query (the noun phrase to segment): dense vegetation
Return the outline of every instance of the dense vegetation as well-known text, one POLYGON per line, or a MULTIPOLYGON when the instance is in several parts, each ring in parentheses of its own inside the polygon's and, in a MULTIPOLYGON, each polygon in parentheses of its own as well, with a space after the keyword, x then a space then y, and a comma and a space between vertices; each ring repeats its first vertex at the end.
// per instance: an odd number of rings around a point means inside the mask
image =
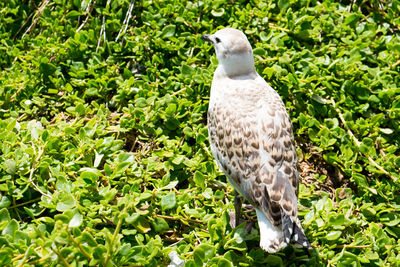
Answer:
MULTIPOLYGON (((297 266, 301 265, 344 266, 400 266, 400 195, 399 191, 400 151, 400 0, 346 1, 285 0, 261 1, 223 1, 45 0, 6 0, 0 2, 0 229, 0 265, 25 266, 165 266, 170 263, 169 254, 173 250, 190 266, 297 266), (227 26, 244 30, 254 48, 257 70, 282 96, 293 121, 302 177, 299 199, 300 218, 314 249, 309 256, 305 250, 289 247, 274 255, 269 255, 259 248, 258 225, 247 234, 243 224, 233 230, 229 225, 229 210, 233 210, 233 190, 218 170, 209 150, 206 116, 212 74, 217 64, 212 47, 201 40, 199 36, 227 26)), ((255 220, 254 211, 244 215, 255 220)))

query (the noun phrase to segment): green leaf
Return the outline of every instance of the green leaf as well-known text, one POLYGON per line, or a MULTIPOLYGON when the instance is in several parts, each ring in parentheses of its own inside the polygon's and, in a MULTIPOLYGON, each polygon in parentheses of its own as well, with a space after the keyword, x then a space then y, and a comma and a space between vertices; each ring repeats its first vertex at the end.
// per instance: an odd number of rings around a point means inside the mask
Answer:
POLYGON ((126 223, 131 224, 137 221, 140 216, 140 214, 136 213, 134 213, 130 215, 125 218, 126 223))
POLYGON ((225 197, 225 193, 223 191, 219 190, 216 190, 214 195, 216 199, 223 199, 225 197))
POLYGON ((192 137, 194 133, 192 129, 193 128, 186 127, 183 129, 183 133, 189 137, 192 137))
POLYGON ((337 162, 340 162, 336 154, 337 153, 331 152, 328 153, 324 155, 323 156, 326 161, 330 164, 335 166, 337 162))
POLYGON ((24 207, 25 212, 28 214, 28 217, 29 215, 31 219, 35 219, 35 216, 32 210, 26 207, 24 207))
POLYGON ((8 197, 4 196, 2 196, 0 200, 0 208, 5 208, 10 206, 11 204, 11 202, 8 197))
POLYGON ((147 220, 141 216, 134 222, 134 227, 141 233, 146 233, 152 230, 149 223, 148 220, 147 220))
POLYGON ((167 128, 167 129, 172 131, 177 129, 178 127, 179 129, 179 121, 175 118, 172 118, 168 119, 165 123, 165 124, 167 128))
POLYGON ((143 192, 142 194, 141 192, 140 199, 141 200, 147 200, 151 198, 152 198, 153 194, 150 192, 143 192))
POLYGON ((63 214, 57 214, 54 216, 54 220, 56 221, 60 221, 65 224, 68 224, 70 220, 71 219, 67 216, 63 214))
POLYGON ((211 14, 215 17, 220 17, 224 15, 225 11, 225 9, 223 8, 219 8, 215 10, 211 10, 211 14))
POLYGON ((89 170, 85 171, 84 171, 80 174, 80 178, 86 183, 89 184, 93 184, 97 182, 99 178, 97 172, 89 170))
POLYGON ((8 210, 6 208, 2 208, 0 211, 0 223, 6 221, 10 221, 11 218, 10 217, 8 210))
POLYGON ((342 255, 342 256, 340 260, 340 266, 360 266, 360 264, 357 256, 352 253, 345 251, 342 255))
POLYGON ((49 136, 49 133, 46 129, 44 132, 43 130, 42 136, 41 136, 43 141, 46 142, 48 140, 49 136))
POLYGON ((50 63, 42 62, 41 64, 40 62, 39 68, 40 72, 42 72, 45 76, 49 76, 53 74, 57 69, 56 66, 50 63))
POLYGON ((165 111, 167 115, 167 116, 171 117, 175 115, 177 107, 176 104, 170 104, 165 111))
POLYGON ((334 226, 339 227, 343 226, 345 222, 345 218, 343 214, 338 215, 336 214, 332 214, 332 216, 330 216, 329 221, 330 225, 334 226))
POLYGON ((156 217, 152 222, 151 220, 151 224, 153 228, 156 232, 160 233, 164 232, 169 229, 169 226, 167 222, 162 218, 156 217))
POLYGON ((380 128, 379 131, 385 134, 389 135, 393 133, 393 130, 389 128, 380 128))
POLYGON ((17 124, 17 120, 15 119, 12 120, 7 124, 6 129, 5 127, 6 132, 10 132, 15 128, 17 124))
POLYGON ((373 261, 375 260, 379 260, 379 254, 377 252, 367 251, 365 254, 365 255, 368 259, 373 261))
POLYGON ((176 200, 175 193, 172 192, 162 197, 161 202, 161 206, 163 210, 166 210, 174 208, 176 204, 176 200))
POLYGON ((93 251, 93 257, 96 259, 98 259, 103 260, 104 258, 104 254, 105 256, 107 252, 107 248, 102 245, 101 246, 100 244, 96 246, 93 251))
POLYGON ((75 207, 76 205, 75 199, 74 198, 72 194, 63 194, 60 198, 56 206, 56 209, 61 212, 63 212, 71 209, 75 207))
POLYGON ((281 12, 284 12, 290 5, 290 4, 289 0, 278 0, 278 6, 280 10, 281 8, 281 12))
POLYGON ((84 116, 85 114, 85 108, 83 104, 81 103, 79 103, 75 108, 75 112, 80 116, 84 116))
POLYGON ((376 215, 376 210, 371 207, 367 206, 368 205, 364 205, 361 207, 361 211, 364 216, 368 217, 372 217, 376 215))
POLYGON ((66 18, 73 18, 83 15, 83 13, 81 12, 75 11, 77 10, 73 10, 69 12, 68 13, 66 16, 66 18))
POLYGON ((83 221, 83 215, 78 212, 76 212, 70 221, 68 225, 68 226, 72 228, 81 226, 81 225, 83 221))
POLYGON ((2 235, 10 235, 13 239, 15 234, 15 233, 19 228, 19 223, 14 219, 10 220, 7 225, 4 229, 3 228, 2 235))
POLYGON ((214 257, 216 252, 215 247, 211 245, 207 244, 200 244, 194 251, 195 254, 197 249, 202 250, 201 254, 203 254, 203 258, 205 262, 206 262, 214 257))
POLYGON ((195 248, 195 250, 193 252, 194 259, 197 265, 197 266, 201 266, 204 262, 205 263, 212 258, 215 254, 215 248, 212 246, 208 244, 202 244, 195 248))
POLYGON ((265 265, 266 264, 269 266, 283 266, 283 262, 281 258, 277 256, 273 255, 268 255, 265 261, 265 265))
POLYGON ((194 69, 191 67, 185 64, 181 66, 181 72, 184 78, 191 78, 194 72, 194 69))
POLYGON ((6 166, 6 172, 9 174, 15 174, 16 170, 16 162, 14 160, 10 159, 6 159, 4 162, 6 166))
POLYGON ((19 243, 29 244, 31 241, 31 239, 27 233, 17 230, 15 233, 14 238, 14 242, 19 243))
POLYGON ((267 67, 269 68, 266 68, 262 71, 264 72, 262 73, 267 75, 267 78, 268 80, 272 78, 273 74, 275 73, 275 69, 273 68, 267 67))
POLYGON ((321 96, 319 95, 313 94, 311 97, 313 100, 321 104, 326 104, 327 102, 327 100, 321 96))
POLYGON ((354 13, 353 13, 346 17, 346 18, 344 22, 344 23, 348 25, 355 26, 355 23, 358 22, 359 18, 360 18, 358 14, 354 13))
POLYGON ((258 47, 254 49, 253 48, 253 53, 254 55, 265 56, 266 54, 266 53, 265 49, 261 48, 262 47, 258 47))
POLYGON ((168 25, 164 27, 161 33, 161 37, 164 38, 169 38, 174 36, 175 34, 176 29, 176 25, 168 25))
POLYGON ((342 232, 340 231, 331 231, 333 232, 329 232, 326 236, 327 240, 333 241, 339 239, 340 235, 341 237, 342 232))
POLYGON ((138 98, 135 100, 135 104, 138 108, 142 108, 147 106, 148 105, 146 99, 144 98, 138 98))
POLYGON ((361 144, 360 147, 360 151, 364 154, 371 155, 369 156, 374 156, 376 154, 374 145, 374 141, 371 138, 367 137, 363 139, 361 144))
POLYGON ((96 241, 93 237, 89 232, 83 232, 78 238, 80 242, 84 242, 88 244, 88 245, 92 247, 96 247, 97 246, 97 242, 96 241))
POLYGON ((237 231, 233 232, 233 236, 232 236, 226 241, 224 245, 224 249, 231 249, 239 251, 245 251, 248 249, 245 240, 244 242, 243 231, 237 231))
POLYGON ((93 165, 94 168, 96 168, 100 165, 101 161, 104 156, 103 154, 96 153, 98 152, 95 150, 95 159, 93 165))
POLYGON ((212 198, 213 194, 213 190, 210 188, 206 188, 202 194, 206 199, 208 199, 212 198))
POLYGON ((197 171, 196 171, 194 175, 194 181, 196 185, 203 189, 204 189, 205 185, 205 177, 201 172, 197 171))
POLYGON ((206 262, 205 257, 205 253, 203 249, 198 247, 198 248, 195 249, 193 253, 194 260, 196 264, 196 266, 203 266, 203 262, 204 263, 206 262))
POLYGON ((127 236, 132 235, 136 235, 137 232, 139 232, 135 229, 123 229, 122 232, 122 234, 127 236))
MULTIPOLYGON (((171 181, 171 182, 164 186, 158 189, 161 190, 168 190, 174 188, 176 188, 177 184, 178 186, 179 181, 171 181)), ((146 192, 142 193, 141 199, 144 196, 142 195, 147 193, 146 192)), ((150 197, 150 195, 147 195, 147 197, 150 197)), ((151 195, 152 197, 152 193, 150 193, 151 195)))
POLYGON ((400 214, 392 212, 393 213, 386 213, 379 215, 380 221, 384 224, 388 226, 394 227, 400 223, 400 214))

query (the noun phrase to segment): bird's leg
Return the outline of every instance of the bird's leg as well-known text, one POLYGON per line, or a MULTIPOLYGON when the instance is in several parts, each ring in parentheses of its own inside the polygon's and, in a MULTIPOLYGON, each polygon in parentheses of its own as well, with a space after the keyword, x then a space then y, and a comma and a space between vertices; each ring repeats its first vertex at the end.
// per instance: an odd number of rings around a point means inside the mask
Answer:
POLYGON ((235 210, 234 214, 231 210, 229 210, 230 224, 231 228, 233 229, 239 225, 240 224, 240 220, 241 202, 242 202, 240 197, 236 190, 233 192, 235 193, 234 200, 234 204, 235 210))
MULTIPOLYGON (((253 211, 254 211, 254 207, 252 205, 248 204, 242 204, 242 200, 237 191, 235 189, 234 193, 235 191, 234 202, 235 211, 234 215, 233 212, 229 211, 230 223, 231 228, 233 229, 238 226, 242 222, 246 220, 240 220, 241 210, 242 207, 247 208, 246 213, 253 211)), ((250 221, 246 221, 245 231, 250 232, 252 228, 254 222, 250 221)))
POLYGON ((235 189, 234 207, 235 205, 235 227, 239 225, 240 223, 240 219, 241 203, 242 205, 241 199, 237 191, 235 189))

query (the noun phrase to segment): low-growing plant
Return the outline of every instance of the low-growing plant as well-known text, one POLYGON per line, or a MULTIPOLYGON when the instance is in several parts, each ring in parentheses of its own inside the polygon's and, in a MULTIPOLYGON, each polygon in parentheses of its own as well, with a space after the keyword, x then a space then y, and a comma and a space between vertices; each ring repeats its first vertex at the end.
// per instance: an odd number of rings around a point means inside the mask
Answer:
MULTIPOLYGON (((171 261, 168 256, 172 250, 190 266, 400 266, 400 200, 399 196, 400 146, 400 35, 399 0, 357 1, 214 1, 54 0, 7 0, 0 3, 0 266, 167 266, 171 261), (244 223, 233 230, 229 224, 229 213, 233 208, 233 190, 215 164, 209 148, 206 118, 212 74, 217 64, 212 48, 201 41, 200 36, 228 26, 244 30, 253 46, 257 70, 281 95, 292 118, 300 161, 301 183, 299 199, 299 217, 314 250, 310 251, 289 247, 274 255, 269 255, 259 248, 257 226, 247 233, 244 223)), ((256 214, 249 212, 244 215, 253 220, 256 214)))

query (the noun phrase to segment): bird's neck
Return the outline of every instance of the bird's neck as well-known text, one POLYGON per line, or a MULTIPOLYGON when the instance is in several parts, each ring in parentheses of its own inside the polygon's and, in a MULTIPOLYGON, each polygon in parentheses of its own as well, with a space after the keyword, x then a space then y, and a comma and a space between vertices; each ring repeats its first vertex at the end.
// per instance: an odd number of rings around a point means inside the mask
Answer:
POLYGON ((221 77, 228 77, 232 79, 244 79, 251 78, 253 79, 257 77, 257 74, 254 65, 254 60, 252 56, 248 55, 230 55, 232 56, 219 58, 219 64, 214 74, 221 77))

